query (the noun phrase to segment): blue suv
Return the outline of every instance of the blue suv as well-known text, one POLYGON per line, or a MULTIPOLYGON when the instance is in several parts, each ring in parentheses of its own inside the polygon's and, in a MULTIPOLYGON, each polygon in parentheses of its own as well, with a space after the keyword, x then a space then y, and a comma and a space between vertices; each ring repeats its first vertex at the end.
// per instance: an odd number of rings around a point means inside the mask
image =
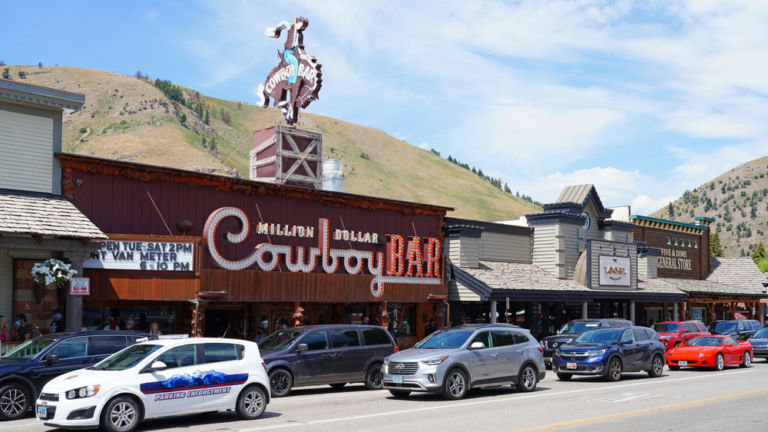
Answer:
POLYGON ((126 347, 134 344, 138 338, 156 339, 156 336, 134 331, 86 331, 71 333, 55 333, 37 337, 24 342, 0 358, 0 420, 15 420, 25 415, 39 395, 44 384, 61 374, 93 365, 110 355, 126 347))
POLYGON ((659 336, 653 329, 645 327, 631 327, 629 328, 609 328, 593 330, 584 333, 574 341, 560 347, 554 354, 552 358, 552 366, 559 379, 565 381, 570 380, 573 375, 600 375, 610 381, 618 381, 621 377, 622 372, 631 372, 646 371, 652 378, 661 376, 665 362, 665 347, 659 340, 659 336))

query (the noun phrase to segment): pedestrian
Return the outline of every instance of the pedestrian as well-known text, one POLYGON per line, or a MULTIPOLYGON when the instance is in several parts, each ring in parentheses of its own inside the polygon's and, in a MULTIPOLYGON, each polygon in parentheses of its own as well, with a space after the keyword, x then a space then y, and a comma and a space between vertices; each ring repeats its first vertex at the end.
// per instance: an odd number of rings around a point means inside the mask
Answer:
POLYGON ((149 323, 149 328, 148 332, 153 335, 158 335, 158 336, 162 334, 159 328, 159 324, 155 321, 152 321, 154 322, 149 323))
POLYGON ((2 315, 0 315, 0 342, 8 342, 10 338, 9 330, 9 326, 6 318, 2 315))
POLYGON ((436 330, 435 328, 436 322, 435 318, 430 318, 429 322, 428 323, 425 327, 425 336, 427 336, 434 332, 436 330))
POLYGON ((265 335, 264 330, 260 327, 259 326, 256 330, 256 335, 254 339, 254 342, 258 343, 259 342, 263 339, 265 335))
POLYGON ((50 333, 54 333, 61 332, 65 331, 65 322, 61 313, 58 309, 54 311, 53 320, 50 325, 49 329, 50 333))
POLYGON ((20 341, 26 341, 32 338, 32 330, 31 326, 27 323, 27 319, 25 314, 21 313, 16 315, 16 319, 15 323, 17 328, 17 339, 20 341))

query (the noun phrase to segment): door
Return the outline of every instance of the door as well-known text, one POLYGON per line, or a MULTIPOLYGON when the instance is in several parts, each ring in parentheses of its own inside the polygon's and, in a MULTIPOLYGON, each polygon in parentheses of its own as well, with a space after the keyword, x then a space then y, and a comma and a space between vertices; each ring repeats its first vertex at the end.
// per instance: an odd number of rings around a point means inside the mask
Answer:
POLYGON ((492 330, 492 340, 494 349, 498 350, 499 354, 492 368, 491 378, 495 378, 504 379, 516 376, 520 368, 521 361, 524 356, 523 348, 528 338, 520 334, 506 330, 492 330))
POLYGON ((196 396, 190 397, 187 393, 204 385, 211 380, 207 372, 199 372, 198 355, 195 343, 189 343, 171 348, 158 355, 153 361, 159 361, 165 363, 167 367, 165 370, 145 373, 141 375, 140 389, 144 397, 144 403, 146 411, 146 417, 154 417, 198 411, 202 410, 203 402, 201 398, 196 396))
POLYGON ((633 329, 626 329, 619 341, 620 342, 628 340, 632 341, 626 345, 622 345, 619 350, 621 352, 624 369, 625 371, 636 370, 639 368, 639 364, 641 360, 643 352, 635 337, 633 329))
POLYGON ((301 385, 319 382, 325 379, 327 375, 331 373, 327 365, 328 359, 328 350, 329 344, 326 330, 317 330, 309 332, 297 342, 300 344, 307 344, 309 350, 302 352, 294 352, 294 381, 296 385, 301 385))
POLYGON ((365 369, 366 363, 369 357, 367 353, 368 349, 362 346, 360 342, 359 333, 357 328, 343 328, 339 329, 329 329, 328 332, 330 338, 331 346, 328 354, 329 356, 328 363, 333 379, 347 382, 352 381, 361 381, 365 373, 365 369))
POLYGON ((93 362, 88 355, 88 337, 84 336, 66 339, 55 345, 41 360, 35 370, 36 379, 35 380, 39 388, 52 379, 64 373, 90 366, 93 362), (57 356, 58 358, 54 360, 51 356, 57 356))
POLYGON ((482 342, 485 348, 477 349, 470 349, 468 354, 468 363, 470 370, 471 377, 470 379, 472 383, 480 383, 490 381, 495 374, 492 370, 496 367, 499 357, 499 349, 493 347, 491 333, 490 331, 481 331, 470 341, 470 346, 476 342, 482 342))
POLYGON ((734 364, 739 363, 740 359, 739 349, 738 348, 739 342, 733 338, 729 337, 724 339, 724 359, 727 364, 734 364), (726 347, 727 344, 731 344, 731 347, 726 347))
POLYGON ((198 392, 201 396, 205 410, 231 409, 235 407, 236 399, 248 378, 248 373, 243 359, 244 345, 229 343, 202 343, 203 361, 198 370, 215 372, 220 378, 218 383, 198 392))
POLYGON ((635 368, 646 369, 650 368, 652 358, 651 357, 652 352, 651 347, 652 337, 651 333, 642 328, 634 328, 633 331, 634 337, 640 352, 638 357, 638 361, 635 368))

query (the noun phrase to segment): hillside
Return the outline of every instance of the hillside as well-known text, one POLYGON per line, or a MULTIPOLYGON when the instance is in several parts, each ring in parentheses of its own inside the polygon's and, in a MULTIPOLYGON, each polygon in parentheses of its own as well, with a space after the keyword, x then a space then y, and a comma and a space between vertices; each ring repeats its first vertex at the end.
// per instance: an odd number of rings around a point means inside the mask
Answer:
MULTIPOLYGON (((252 145, 248 139, 251 131, 283 123, 281 115, 278 111, 205 96, 191 89, 176 87, 176 94, 159 90, 152 81, 98 70, 64 67, 10 66, 11 79, 21 80, 19 72, 27 74, 24 82, 85 94, 85 105, 80 112, 64 114, 63 151, 87 155, 248 178, 248 153, 252 145)), ((472 172, 442 158, 435 153, 414 147, 381 131, 318 115, 302 113, 297 127, 323 134, 323 157, 341 160, 344 168, 345 192, 446 206, 456 208, 449 216, 489 221, 514 219, 523 214, 541 212, 540 207, 504 191, 472 172)))
POLYGON ((692 222, 694 218, 703 216, 715 218, 714 229, 720 231, 721 242, 725 249, 725 255, 732 257, 750 255, 759 242, 768 243, 768 157, 762 157, 736 167, 691 191, 686 191, 681 198, 671 203, 672 213, 669 206, 656 211, 651 216, 685 222, 692 222))

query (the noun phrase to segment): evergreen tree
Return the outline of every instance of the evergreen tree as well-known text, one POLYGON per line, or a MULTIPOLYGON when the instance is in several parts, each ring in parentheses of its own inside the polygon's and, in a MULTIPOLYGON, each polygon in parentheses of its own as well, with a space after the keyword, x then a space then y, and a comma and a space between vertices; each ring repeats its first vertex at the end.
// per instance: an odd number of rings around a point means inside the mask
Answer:
POLYGON ((719 231, 710 234, 710 253, 712 257, 720 257, 724 256, 724 249, 720 241, 719 235, 719 231))
POLYGON ((762 241, 760 241, 757 246, 754 250, 751 256, 753 260, 757 263, 758 261, 767 257, 766 251, 762 241))
POLYGON ((669 203, 668 210, 668 214, 670 218, 674 218, 675 214, 674 209, 672 203, 669 203))
POLYGON ((210 118, 208 109, 205 112, 204 123, 207 125, 209 125, 210 118))
POLYGON ((185 123, 187 119, 186 114, 182 113, 180 117, 180 121, 183 125, 185 123))

